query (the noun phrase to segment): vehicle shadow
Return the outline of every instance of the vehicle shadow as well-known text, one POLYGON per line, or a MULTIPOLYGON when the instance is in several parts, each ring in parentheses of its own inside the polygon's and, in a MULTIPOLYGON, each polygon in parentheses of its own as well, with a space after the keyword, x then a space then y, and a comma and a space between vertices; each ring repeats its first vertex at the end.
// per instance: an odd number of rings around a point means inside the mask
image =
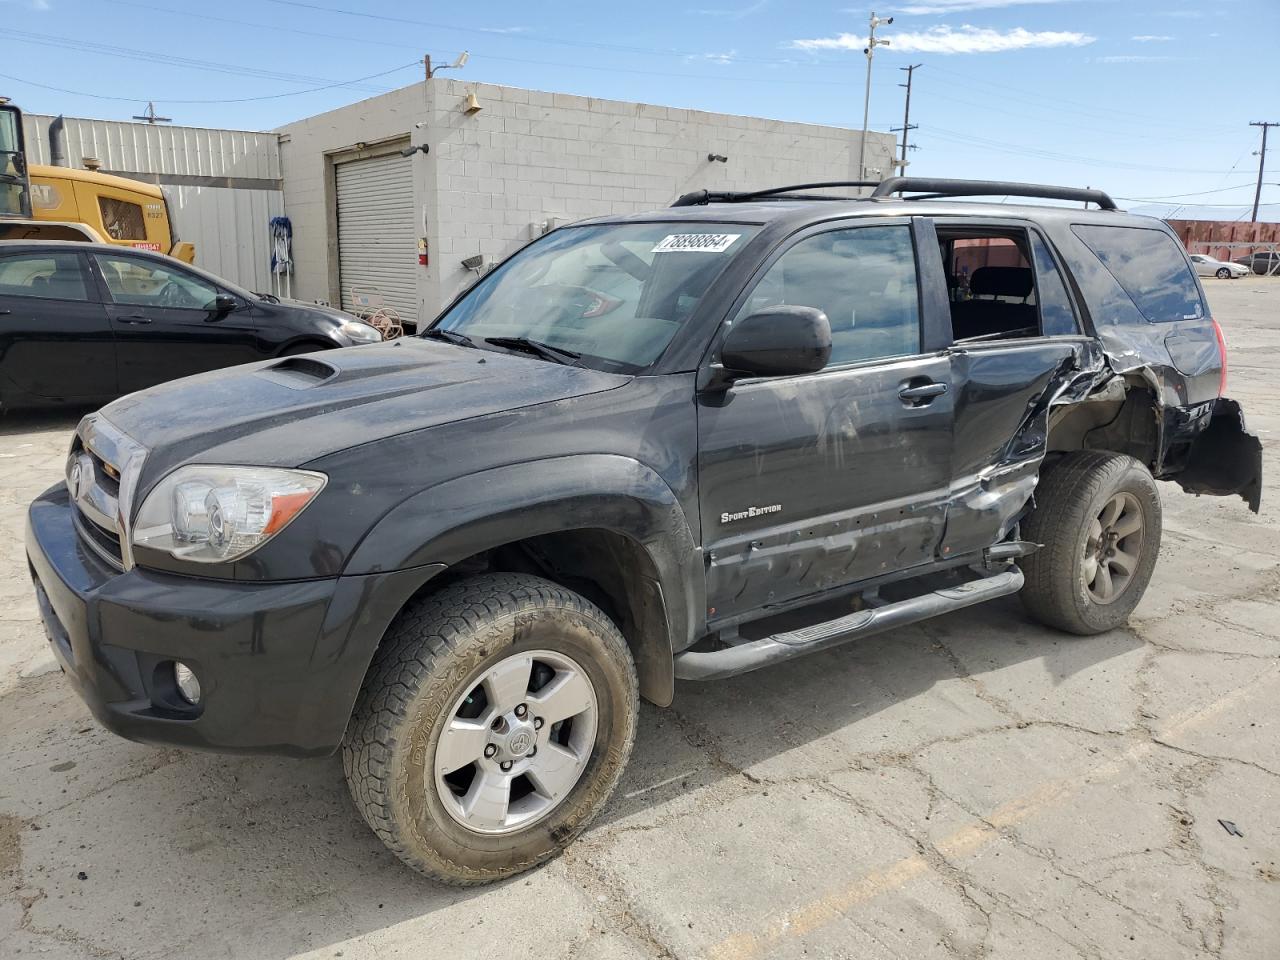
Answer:
MULTIPOLYGON (((368 830, 350 801, 338 758, 298 761, 166 751, 125 743, 100 730, 58 676, 0 696, 0 765, 6 782, 19 783, 16 758, 34 755, 37 780, 30 787, 57 802, 29 801, 39 831, 23 834, 24 882, 46 894, 32 909, 32 924, 81 930, 94 917, 125 917, 131 944, 163 943, 187 956, 288 957, 404 924, 434 939, 441 931, 465 931, 483 914, 498 924, 524 910, 532 896, 583 899, 568 883, 563 864, 491 887, 460 891, 424 880, 401 864, 368 830), (96 888, 75 878, 80 869, 107 882, 96 888), (19 713, 30 727, 13 743, 19 713), (76 913, 91 891, 92 913, 76 913), (49 775, 69 762, 75 772, 49 775)), ((680 683, 673 713, 645 705, 632 762, 608 808, 587 832, 587 841, 607 841, 610 825, 627 818, 653 820, 666 808, 747 768, 765 780, 785 762, 788 776, 820 771, 831 756, 910 751, 939 737, 1010 724, 1011 718, 974 692, 971 680, 1033 662, 1042 682, 1055 687, 1106 660, 1138 649, 1142 642, 1124 631, 1093 638, 1068 637, 1030 623, 1015 599, 1007 599, 717 684, 680 683)), ((152 954, 98 939, 97 945, 143 958, 152 954)), ((0 807, 9 806, 15 792, 0 790, 0 807)), ((497 925, 480 929, 496 937, 497 925)))
POLYGON ((0 438, 18 435, 42 433, 60 430, 73 431, 83 416, 98 408, 94 405, 77 406, 79 405, 35 410, 0 410, 0 438))

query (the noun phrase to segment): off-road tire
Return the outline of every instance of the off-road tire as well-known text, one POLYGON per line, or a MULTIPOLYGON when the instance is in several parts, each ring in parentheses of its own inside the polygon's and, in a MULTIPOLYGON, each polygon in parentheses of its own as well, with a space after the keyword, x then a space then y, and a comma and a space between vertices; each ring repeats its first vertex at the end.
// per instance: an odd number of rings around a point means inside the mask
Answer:
POLYGON ((628 646, 614 623, 596 606, 575 593, 542 578, 520 574, 489 574, 462 580, 410 604, 393 623, 373 659, 343 741, 343 766, 355 805, 374 832, 406 864, 430 878, 462 887, 492 882, 531 869, 558 855, 587 825, 609 798, 629 757, 634 742, 638 709, 638 683, 628 646), (560 652, 580 665, 591 681, 597 698, 598 724, 590 760, 571 792, 544 818, 515 833, 492 836, 470 831, 451 817, 441 804, 431 772, 436 743, 452 706, 494 664, 524 649, 560 652))
POLYGON ((1064 455, 1043 467, 1035 496, 1035 509, 1021 525, 1021 538, 1044 546, 1019 562, 1026 579, 1020 596, 1027 611, 1041 623, 1078 635, 1095 635, 1123 626, 1145 592, 1156 562, 1161 538, 1162 508, 1157 485, 1146 467, 1130 456, 1100 451, 1081 451, 1064 455), (1144 527, 1142 549, 1135 573, 1125 590, 1110 603, 1098 603, 1090 593, 1084 576, 1085 552, 1091 522, 1111 498, 1121 492, 1132 494, 1142 509, 1144 527))

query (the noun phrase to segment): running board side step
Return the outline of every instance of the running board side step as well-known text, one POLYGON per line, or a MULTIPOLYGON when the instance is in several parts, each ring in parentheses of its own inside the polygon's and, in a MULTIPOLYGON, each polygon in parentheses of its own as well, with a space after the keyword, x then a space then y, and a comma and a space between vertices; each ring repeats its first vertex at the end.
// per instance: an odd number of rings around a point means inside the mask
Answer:
POLYGON ((949 612, 1017 592, 1024 585, 1022 570, 1015 568, 954 587, 949 587, 909 599, 860 611, 826 622, 709 652, 684 652, 674 656, 675 677, 687 680, 709 680, 729 677, 792 659, 895 628, 912 624, 949 612))

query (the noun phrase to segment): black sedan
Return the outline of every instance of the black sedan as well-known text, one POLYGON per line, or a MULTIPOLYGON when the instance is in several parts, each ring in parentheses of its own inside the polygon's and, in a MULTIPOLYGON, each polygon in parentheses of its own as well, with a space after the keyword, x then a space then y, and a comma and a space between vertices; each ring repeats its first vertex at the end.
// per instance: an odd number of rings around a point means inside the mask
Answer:
POLYGON ((1232 262, 1249 268, 1254 274, 1269 276, 1280 276, 1280 252, 1274 251, 1256 251, 1247 255, 1237 258, 1232 262))
POLYGON ((61 404, 92 404, 184 376, 261 359, 378 341, 382 334, 350 315, 336 310, 249 292, 227 281, 163 255, 102 244, 52 241, 0 241, 0 409, 61 404))

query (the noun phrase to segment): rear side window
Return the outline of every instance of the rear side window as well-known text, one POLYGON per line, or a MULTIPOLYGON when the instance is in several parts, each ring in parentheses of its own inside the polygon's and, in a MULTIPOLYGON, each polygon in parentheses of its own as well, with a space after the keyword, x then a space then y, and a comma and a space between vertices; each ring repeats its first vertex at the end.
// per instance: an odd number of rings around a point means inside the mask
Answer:
POLYGON ((78 254, 73 253, 41 253, 0 257, 0 296, 9 296, 83 301, 88 299, 78 254))
POLYGON ((142 206, 138 204, 109 197, 100 197, 99 203, 103 224, 108 236, 115 240, 146 240, 146 232, 142 206))
POLYGON ((1077 224, 1071 228, 1110 273, 1148 321, 1163 322, 1204 318, 1205 312, 1196 282, 1179 246, 1172 237, 1160 230, 1144 228, 1077 224))

